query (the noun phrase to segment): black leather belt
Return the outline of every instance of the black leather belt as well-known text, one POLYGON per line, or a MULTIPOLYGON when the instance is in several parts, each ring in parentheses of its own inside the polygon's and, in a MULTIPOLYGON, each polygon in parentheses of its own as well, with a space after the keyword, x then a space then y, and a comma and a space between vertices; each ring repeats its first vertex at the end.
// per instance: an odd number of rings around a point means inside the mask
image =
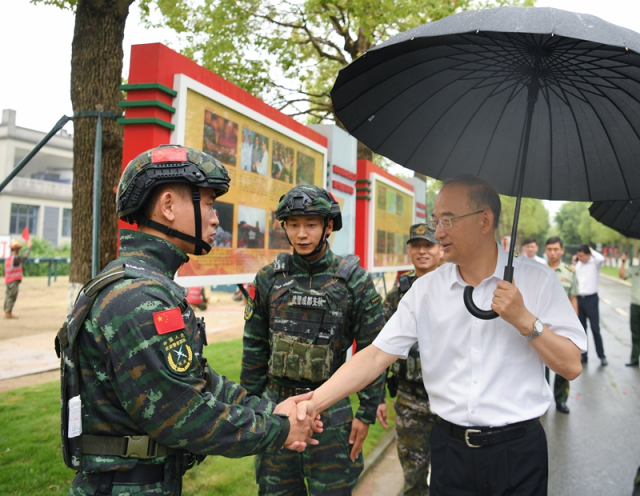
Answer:
POLYGON ((136 465, 133 469, 124 471, 114 471, 113 483, 123 485, 143 485, 156 483, 164 481, 164 463, 162 464, 146 464, 144 465, 140 464, 136 465))
POLYGON ((539 418, 536 418, 521 422, 515 423, 500 427, 466 427, 457 425, 449 422, 438 416, 437 421, 446 433, 453 437, 466 443, 469 448, 478 448, 492 445, 515 439, 523 436, 529 431, 539 424, 539 418))
POLYGON ((288 387, 279 385, 274 382, 269 380, 267 384, 267 389, 275 393, 281 398, 287 398, 310 392, 316 389, 320 384, 315 385, 311 385, 311 387, 288 387))

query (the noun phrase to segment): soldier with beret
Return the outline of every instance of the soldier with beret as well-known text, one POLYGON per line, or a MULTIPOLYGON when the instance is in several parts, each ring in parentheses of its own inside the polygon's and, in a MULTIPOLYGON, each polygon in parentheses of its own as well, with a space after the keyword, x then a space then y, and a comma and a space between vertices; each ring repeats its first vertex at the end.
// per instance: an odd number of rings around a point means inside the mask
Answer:
MULTIPOLYGON (((293 253, 280 253, 273 263, 261 268, 249 290, 249 298, 246 306, 241 384, 250 394, 259 395, 267 402, 280 402, 293 395, 311 391, 323 384, 344 362, 346 354, 355 339, 358 351, 371 344, 384 324, 382 302, 368 273, 359 266, 359 258, 353 254, 342 258, 331 251, 326 238, 343 227, 339 205, 330 193, 316 186, 300 184, 280 198, 276 214, 293 249, 293 253)), ((341 400, 321 414, 325 432, 314 436, 321 444, 308 447, 303 453, 285 452, 260 453, 255 460, 256 479, 260 495, 350 495, 363 469, 362 445, 376 416, 376 410, 383 393, 383 376, 379 375, 374 381, 358 393, 359 406, 354 417, 349 399, 341 400)))
MULTIPOLYGON (((429 495, 428 479, 430 459, 430 435, 435 417, 430 411, 429 400, 422 378, 422 370, 419 350, 417 342, 411 349, 406 360, 397 360, 391 367, 392 377, 388 377, 388 386, 392 396, 398 396, 394 406, 396 411, 397 449, 405 480, 403 491, 403 495, 429 495)), ((435 237, 435 232, 424 223, 411 225, 407 249, 410 260, 414 266, 414 270, 401 276, 396 284, 388 294, 383 304, 385 318, 387 322, 397 310, 399 302, 418 278, 438 268, 441 258, 440 243, 435 237)), ((383 427, 387 428, 387 406, 384 402, 379 405, 377 416, 383 427)))
POLYGON ((310 437, 312 430, 321 431, 321 425, 310 418, 297 422, 294 403, 312 395, 289 399, 278 406, 267 398, 248 395, 246 390, 215 372, 201 354, 207 343, 204 322, 196 316, 186 300, 184 290, 172 280, 179 267, 188 260, 187 254, 199 255, 209 252, 219 222, 214 207, 215 200, 228 191, 230 180, 225 167, 213 157, 194 149, 168 145, 148 150, 131 161, 123 173, 117 192, 117 211, 121 219, 139 225, 139 231, 121 230, 119 257, 84 287, 57 338, 56 348, 62 359, 62 450, 66 465, 77 471, 69 495, 118 495, 129 494, 180 495, 183 473, 208 454, 236 457, 279 451, 283 445, 292 449, 304 449, 306 443, 318 443, 310 437))

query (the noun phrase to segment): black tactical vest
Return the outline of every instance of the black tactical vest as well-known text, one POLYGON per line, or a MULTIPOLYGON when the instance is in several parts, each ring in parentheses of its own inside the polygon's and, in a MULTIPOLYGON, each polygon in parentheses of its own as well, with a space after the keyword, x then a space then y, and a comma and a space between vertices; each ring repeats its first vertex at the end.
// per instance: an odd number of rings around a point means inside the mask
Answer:
POLYGON ((344 362, 346 352, 353 340, 353 336, 348 336, 346 326, 347 321, 348 299, 347 282, 359 265, 359 257, 350 254, 340 261, 332 279, 316 289, 302 287, 294 278, 288 275, 291 254, 281 252, 274 263, 276 279, 270 293, 270 320, 269 324, 271 351, 268 374, 270 378, 285 378, 294 382, 322 383, 328 379, 344 362))

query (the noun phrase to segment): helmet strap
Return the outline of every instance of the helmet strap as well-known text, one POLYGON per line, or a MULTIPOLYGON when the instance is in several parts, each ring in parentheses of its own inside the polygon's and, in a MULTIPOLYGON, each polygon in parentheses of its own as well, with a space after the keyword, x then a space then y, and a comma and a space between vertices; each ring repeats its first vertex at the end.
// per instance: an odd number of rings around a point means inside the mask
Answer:
MULTIPOLYGON (((211 247, 207 244, 202 241, 202 228, 201 211, 200 204, 201 198, 199 188, 195 186, 192 186, 192 198, 194 210, 195 228, 195 238, 210 248, 206 250, 206 254, 210 251, 211 247)), ((203 249, 201 243, 196 243, 194 255, 198 256, 202 254, 203 249)))

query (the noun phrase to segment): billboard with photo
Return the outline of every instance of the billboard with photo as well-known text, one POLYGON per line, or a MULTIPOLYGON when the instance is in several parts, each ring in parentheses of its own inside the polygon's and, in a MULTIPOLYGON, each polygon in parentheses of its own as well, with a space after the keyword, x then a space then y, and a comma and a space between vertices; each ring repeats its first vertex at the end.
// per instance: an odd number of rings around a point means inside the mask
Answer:
POLYGON ((258 270, 273 260, 279 252, 291 250, 283 230, 275 218, 275 211, 279 198, 295 185, 312 184, 324 187, 326 172, 326 148, 267 118, 215 92, 183 75, 176 75, 178 94, 185 96, 176 104, 177 125, 172 137, 173 142, 200 149, 211 154, 225 164, 231 179, 231 190, 214 204, 220 220, 212 251, 208 255, 192 258, 179 269, 178 277, 184 285, 221 284, 247 282, 252 280, 258 270))
POLYGON ((373 222, 373 228, 370 235, 376 237, 368 244, 374 252, 370 258, 373 264, 369 267, 369 271, 401 270, 412 268, 406 249, 406 244, 409 238, 409 232, 414 219, 414 192, 390 181, 378 174, 371 174, 371 190, 373 198, 370 205, 373 222))

